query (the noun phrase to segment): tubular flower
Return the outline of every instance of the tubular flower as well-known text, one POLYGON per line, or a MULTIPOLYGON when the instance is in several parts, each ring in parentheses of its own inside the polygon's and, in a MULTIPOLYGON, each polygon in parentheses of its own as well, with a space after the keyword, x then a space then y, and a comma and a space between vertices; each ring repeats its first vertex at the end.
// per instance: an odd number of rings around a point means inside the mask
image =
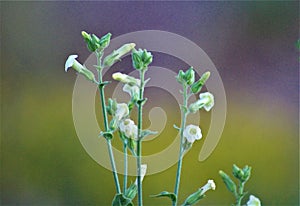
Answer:
POLYGON ((128 114, 129 116, 129 109, 127 105, 128 104, 122 103, 118 104, 117 105, 117 109, 115 113, 116 119, 119 121, 123 118, 127 116, 128 114))

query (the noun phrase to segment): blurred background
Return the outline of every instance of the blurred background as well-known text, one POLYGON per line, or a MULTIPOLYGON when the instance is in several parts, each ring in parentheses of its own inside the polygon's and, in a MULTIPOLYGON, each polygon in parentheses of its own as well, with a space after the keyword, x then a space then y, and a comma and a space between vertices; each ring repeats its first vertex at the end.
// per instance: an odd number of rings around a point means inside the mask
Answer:
MULTIPOLYGON (((204 141, 198 141, 184 159, 179 202, 183 202, 186 197, 213 178, 217 185, 216 191, 207 193, 207 197, 199 202, 199 205, 230 205, 234 201, 217 174, 220 169, 230 174, 233 162, 242 167, 247 164, 252 166, 252 176, 245 188, 249 194, 253 194, 261 199, 263 205, 299 205, 299 53, 295 45, 299 35, 299 1, 289 1, 239 2, 235 1, 213 2, 93 2, 2 2, 1 8, 1 205, 110 205, 115 192, 112 175, 110 171, 97 164, 85 151, 76 135, 72 117, 72 95, 76 74, 72 71, 66 74, 64 70, 64 63, 69 54, 77 53, 82 63, 90 55, 81 37, 82 29, 100 36, 110 31, 114 37, 130 32, 142 30, 160 30, 172 32, 187 38, 194 42, 205 51, 217 67, 224 84, 227 100, 227 118, 221 140, 211 156, 203 162, 198 162, 198 155, 204 141)), ((168 115, 168 123, 157 141, 144 143, 145 154, 149 154, 165 149, 177 132, 171 125, 180 123, 179 108, 171 95, 162 90, 148 88, 145 95, 150 99, 145 109, 145 117, 152 106, 161 106, 168 115)), ((146 177, 144 181, 144 205, 167 205, 171 202, 167 199, 153 199, 148 196, 165 190, 173 191, 176 169, 176 165, 163 172, 146 177)), ((188 65, 178 59, 159 53, 155 53, 153 65, 171 68, 176 72, 180 69, 187 69, 188 65)), ((209 125, 210 113, 201 115, 201 127, 205 138, 209 125)), ((130 58, 126 58, 112 68, 112 72, 120 68, 129 68, 123 72, 131 71, 130 58)), ((146 126, 150 122, 146 119, 146 126)), ((114 144, 118 142, 116 137, 114 144)))

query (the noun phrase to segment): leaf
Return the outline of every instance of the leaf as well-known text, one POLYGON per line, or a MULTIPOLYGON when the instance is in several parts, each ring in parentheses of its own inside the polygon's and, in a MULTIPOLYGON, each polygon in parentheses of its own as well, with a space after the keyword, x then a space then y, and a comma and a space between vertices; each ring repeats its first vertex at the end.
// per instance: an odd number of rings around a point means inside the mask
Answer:
POLYGON ((173 193, 165 191, 164 191, 159 194, 155 195, 151 195, 151 197, 156 197, 154 198, 162 197, 166 197, 170 198, 173 203, 176 202, 177 196, 173 193))
POLYGON ((180 132, 181 128, 174 124, 173 127, 178 130, 179 130, 180 132))
POLYGON ((143 138, 150 135, 154 135, 158 133, 157 131, 145 130, 144 129, 141 133, 141 138, 143 138))
POLYGON ((133 205, 132 201, 129 198, 125 197, 122 193, 120 194, 116 194, 113 200, 112 205, 113 206, 133 206, 133 205))

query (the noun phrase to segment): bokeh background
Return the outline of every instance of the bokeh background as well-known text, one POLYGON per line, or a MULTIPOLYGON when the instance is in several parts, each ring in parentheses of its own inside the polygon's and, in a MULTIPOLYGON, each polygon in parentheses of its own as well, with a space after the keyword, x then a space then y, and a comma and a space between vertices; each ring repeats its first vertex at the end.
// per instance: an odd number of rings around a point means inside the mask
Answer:
MULTIPOLYGON (((189 153, 185 156, 180 191, 180 202, 211 178, 215 180, 217 187, 216 191, 207 193, 207 197, 200 202, 203 205, 230 205, 233 201, 231 194, 227 191, 218 174, 219 168, 230 173, 233 162, 241 166, 248 164, 253 168, 252 177, 246 186, 246 191, 259 197, 264 205, 299 205, 299 59, 299 52, 294 44, 299 37, 299 1, 285 1, 241 2, 237 1, 211 2, 135 2, 8 2, 1 1, 1 205, 110 205, 115 192, 111 172, 99 165, 87 154, 77 138, 72 119, 72 93, 76 75, 73 71, 64 74, 64 62, 69 54, 77 53, 82 63, 90 55, 79 33, 83 30, 101 35, 111 31, 114 37, 130 32, 149 29, 173 32, 189 39, 198 45, 207 53, 218 69, 223 81, 227 97, 227 118, 222 137, 217 147, 209 158, 202 163, 197 160, 203 141, 197 142, 189 153)), ((155 142, 145 143, 145 153, 150 154, 162 149, 171 142, 176 133, 171 125, 180 122, 179 109, 172 96, 163 90, 148 88, 146 94, 151 100, 146 107, 146 113, 153 106, 161 106, 168 115, 168 123, 161 135, 155 142)), ((153 199, 148 196, 164 190, 173 191, 176 168, 175 165, 166 171, 146 177, 144 181, 144 205, 169 205, 169 199, 153 199)), ((175 58, 155 52, 153 65, 171 68, 176 72, 180 69, 187 69, 188 65, 175 58)), ((201 126, 205 137, 209 126, 210 114, 203 114, 201 126)), ((111 69, 126 68, 131 71, 129 57, 111 69)))

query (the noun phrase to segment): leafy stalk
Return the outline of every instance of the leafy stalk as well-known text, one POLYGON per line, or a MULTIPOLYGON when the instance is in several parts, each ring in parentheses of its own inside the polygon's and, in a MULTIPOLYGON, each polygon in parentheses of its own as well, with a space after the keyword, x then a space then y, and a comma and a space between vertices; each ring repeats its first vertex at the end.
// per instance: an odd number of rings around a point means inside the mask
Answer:
MULTIPOLYGON (((99 88, 100 98, 102 109, 103 116, 104 122, 105 132, 108 132, 109 130, 107 114, 105 99, 105 95, 104 88, 105 84, 103 82, 102 73, 103 67, 101 63, 103 53, 102 51, 98 52, 96 50, 97 64, 98 76, 99 88)), ((113 175, 117 193, 121 193, 119 181, 116 169, 116 167, 113 153, 112 148, 111 140, 107 138, 106 139, 107 145, 110 159, 110 163, 111 163, 113 175)))
POLYGON ((183 104, 181 107, 181 114, 182 118, 180 132, 180 147, 178 164, 177 166, 176 179, 174 191, 175 196, 176 194, 177 199, 174 201, 173 202, 173 206, 177 205, 178 196, 180 181, 181 172, 183 155, 184 150, 183 147, 184 141, 183 132, 185 127, 187 115, 189 115, 188 114, 187 106, 188 102, 187 85, 184 81, 182 84, 183 88, 183 104))

